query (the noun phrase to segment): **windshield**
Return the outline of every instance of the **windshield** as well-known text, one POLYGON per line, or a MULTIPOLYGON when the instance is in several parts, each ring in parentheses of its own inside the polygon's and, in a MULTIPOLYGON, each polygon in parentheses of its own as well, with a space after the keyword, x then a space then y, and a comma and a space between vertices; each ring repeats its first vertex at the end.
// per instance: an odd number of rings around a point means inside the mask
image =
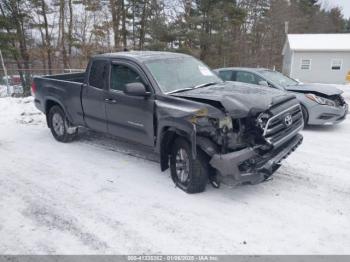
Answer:
POLYGON ((283 87, 292 86, 298 85, 298 82, 276 71, 265 70, 259 72, 268 80, 274 83, 278 84, 283 87))
POLYGON ((163 92, 166 93, 183 90, 184 89, 189 89, 210 83, 222 82, 222 80, 217 76, 204 64, 198 60, 192 57, 178 57, 174 58, 155 60, 146 62, 146 65, 149 69, 163 92))

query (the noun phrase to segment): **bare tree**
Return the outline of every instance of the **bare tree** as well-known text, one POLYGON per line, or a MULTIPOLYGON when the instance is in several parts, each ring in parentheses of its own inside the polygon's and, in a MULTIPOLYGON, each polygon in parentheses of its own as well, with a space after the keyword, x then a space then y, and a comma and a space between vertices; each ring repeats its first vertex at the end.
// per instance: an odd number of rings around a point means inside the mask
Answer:
POLYGON ((67 39, 68 37, 68 54, 69 66, 71 66, 70 60, 72 55, 73 36, 73 7, 72 0, 68 0, 69 17, 68 30, 67 39))
POLYGON ((110 9, 112 17, 112 25, 114 36, 114 46, 115 50, 118 50, 119 46, 119 39, 120 41, 119 35, 120 31, 119 33, 120 17, 121 19, 120 12, 120 6, 117 1, 120 1, 118 0, 110 0, 110 9))
POLYGON ((66 46, 66 42, 65 35, 66 37, 65 26, 65 9, 66 5, 65 4, 65 0, 59 0, 59 31, 60 33, 59 46, 61 50, 62 54, 63 68, 69 68, 69 65, 67 55, 66 46))
POLYGON ((43 25, 45 33, 45 44, 44 46, 47 53, 47 58, 49 74, 52 74, 52 52, 51 41, 50 37, 49 30, 47 15, 47 5, 45 2, 45 0, 41 0, 41 13, 44 21, 43 25))
POLYGON ((123 49, 126 50, 127 48, 127 36, 126 21, 127 17, 126 19, 127 9, 125 4, 125 0, 119 0, 121 1, 121 5, 122 21, 122 35, 123 45, 123 49))

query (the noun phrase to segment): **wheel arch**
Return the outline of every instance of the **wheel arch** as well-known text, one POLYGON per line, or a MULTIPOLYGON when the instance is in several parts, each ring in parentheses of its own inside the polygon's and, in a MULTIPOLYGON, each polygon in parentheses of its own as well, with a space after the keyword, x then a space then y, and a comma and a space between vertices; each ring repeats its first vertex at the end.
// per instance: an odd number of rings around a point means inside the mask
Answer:
POLYGON ((168 127, 163 127, 163 128, 161 132, 159 151, 160 155, 160 163, 161 171, 166 171, 169 167, 169 157, 171 150, 171 148, 176 138, 181 137, 185 138, 191 142, 190 138, 190 134, 188 134, 184 131, 176 128, 167 126, 168 127))
POLYGON ((65 109, 65 108, 62 103, 57 100, 58 99, 52 98, 47 98, 45 102, 45 107, 44 107, 47 123, 48 127, 50 127, 50 124, 48 120, 49 113, 52 107, 55 106, 59 106, 63 111, 65 115, 68 119, 70 122, 71 120, 69 117, 65 109))

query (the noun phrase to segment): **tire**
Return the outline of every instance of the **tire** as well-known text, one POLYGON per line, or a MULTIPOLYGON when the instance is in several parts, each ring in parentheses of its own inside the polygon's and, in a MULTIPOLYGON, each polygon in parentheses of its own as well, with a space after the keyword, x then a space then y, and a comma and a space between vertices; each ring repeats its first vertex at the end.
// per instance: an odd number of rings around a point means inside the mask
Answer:
POLYGON ((308 124, 308 113, 307 109, 303 106, 301 106, 302 113, 304 121, 304 126, 306 127, 308 124))
POLYGON ((71 127, 69 123, 63 110, 58 106, 53 106, 50 110, 48 116, 48 123, 53 136, 57 141, 66 143, 72 141, 77 137, 78 129, 77 127, 71 127))
POLYGON ((197 158, 195 159, 192 158, 191 146, 189 142, 183 138, 177 138, 174 142, 171 151, 170 162, 171 176, 176 186, 177 186, 187 193, 199 193, 204 191, 208 183, 209 177, 209 173, 211 169, 209 165, 209 160, 207 156, 204 152, 199 149, 197 151, 197 158), (185 160, 181 162, 181 154, 185 160), (183 172, 181 172, 181 166, 183 172))

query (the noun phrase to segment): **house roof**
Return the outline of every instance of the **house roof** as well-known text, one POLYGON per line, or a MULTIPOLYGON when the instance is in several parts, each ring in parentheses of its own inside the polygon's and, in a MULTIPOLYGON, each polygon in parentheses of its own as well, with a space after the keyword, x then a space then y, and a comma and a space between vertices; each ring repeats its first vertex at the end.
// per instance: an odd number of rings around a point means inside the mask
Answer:
POLYGON ((350 33, 346 34, 290 34, 287 36, 287 40, 283 51, 283 55, 285 52, 289 44, 289 48, 293 51, 350 51, 350 33))

